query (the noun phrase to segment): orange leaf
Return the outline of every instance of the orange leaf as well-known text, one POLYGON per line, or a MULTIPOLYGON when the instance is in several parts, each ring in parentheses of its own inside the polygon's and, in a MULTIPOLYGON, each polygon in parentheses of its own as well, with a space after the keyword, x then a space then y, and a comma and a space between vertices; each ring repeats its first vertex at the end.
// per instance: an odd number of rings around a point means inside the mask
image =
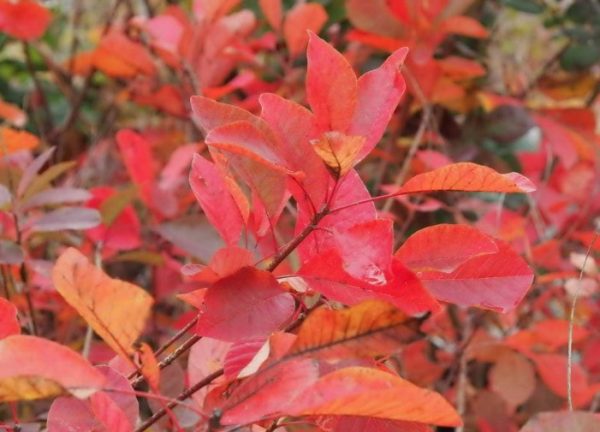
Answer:
POLYGON ((25 150, 30 150, 35 148, 39 145, 40 141, 38 137, 25 131, 20 131, 6 127, 0 127, 0 156, 9 155, 18 151, 25 150))
POLYGON ((262 11, 267 21, 271 26, 274 30, 279 31, 281 27, 282 15, 282 0, 259 0, 259 4, 262 11))
POLYGON ((486 38, 489 34, 486 28, 481 25, 478 20, 465 16, 453 16, 444 20, 441 25, 441 31, 454 34, 475 38, 486 38))
POLYGON ((153 302, 152 297, 140 287, 127 282, 111 278, 100 269, 89 262, 86 257, 74 248, 69 248, 59 257, 54 268, 52 276, 54 284, 57 290, 71 306, 75 308, 79 313, 94 330, 115 352, 126 357, 135 351, 132 345, 142 332, 153 302))
POLYGON ((444 191, 488 192, 507 193, 528 193, 536 190, 535 185, 527 178, 517 173, 500 174, 491 168, 468 162, 462 162, 445 166, 435 170, 414 176, 401 187, 397 194, 422 193, 444 191))
POLYGON ((105 381, 104 376, 82 357, 77 353, 66 347, 51 341, 33 336, 19 335, 12 335, 0 341, 0 402, 46 398, 69 392, 74 396, 80 398, 86 398, 102 387, 105 381))
POLYGON ((359 153, 365 142, 365 137, 361 136, 348 136, 339 132, 333 131, 324 133, 319 139, 311 142, 315 151, 322 159, 329 168, 339 177, 344 176, 353 167, 359 153))
POLYGON ((360 367, 350 367, 335 371, 322 377, 312 386, 306 389, 301 396, 294 401, 291 414, 304 416, 321 415, 350 415, 385 419, 410 421, 443 426, 458 426, 462 424, 461 418, 452 406, 439 394, 430 390, 421 388, 398 376, 380 370, 360 367))
POLYGON ((152 389, 158 389, 160 381, 160 367, 151 347, 147 343, 142 343, 138 351, 139 355, 139 361, 141 365, 141 371, 144 377, 152 389))
POLYGON ((26 124, 27 117, 26 113, 17 106, 13 104, 4 101, 0 98, 0 116, 8 121, 17 127, 22 127, 26 124))
POLYGON ((291 58, 295 57, 303 53, 306 47, 308 40, 307 29, 318 34, 327 20, 328 16, 323 6, 317 3, 300 3, 287 13, 283 27, 283 33, 291 58))
POLYGON ((362 356, 366 357, 389 354, 401 348, 401 346, 418 338, 418 331, 414 327, 418 326, 418 322, 410 319, 403 313, 395 307, 378 299, 364 302, 345 310, 332 310, 321 308, 310 315, 299 330, 297 338, 285 357, 305 355, 310 353, 314 357, 318 351, 320 356, 331 358, 343 358, 351 356, 362 356))

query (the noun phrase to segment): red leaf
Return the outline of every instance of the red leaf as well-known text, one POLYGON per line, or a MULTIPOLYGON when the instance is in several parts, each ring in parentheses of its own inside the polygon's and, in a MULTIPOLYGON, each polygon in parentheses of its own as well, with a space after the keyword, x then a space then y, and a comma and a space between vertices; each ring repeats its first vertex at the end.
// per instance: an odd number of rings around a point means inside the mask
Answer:
POLYGON ((143 45, 133 41, 124 34, 118 31, 111 31, 103 37, 97 49, 95 50, 93 58, 94 65, 100 70, 110 76, 126 78, 141 74, 152 76, 157 72, 152 58, 143 45))
POLYGON ((365 144, 358 156, 359 161, 369 154, 381 138, 392 116, 406 89, 406 84, 400 72, 401 67, 408 52, 408 48, 400 48, 388 57, 380 67, 361 76, 358 80, 358 87, 357 102, 351 125, 347 133, 351 135, 360 135, 366 138, 365 144))
POLYGON ((259 100, 262 109, 261 116, 268 124, 279 143, 279 151, 282 157, 286 160, 288 168, 295 171, 301 171, 307 174, 303 179, 295 178, 301 185, 301 190, 297 190, 292 183, 290 189, 298 201, 305 201, 307 194, 317 209, 324 201, 330 179, 329 174, 325 168, 322 161, 315 152, 309 141, 318 136, 315 117, 311 112, 299 104, 285 99, 275 94, 267 94, 260 95, 259 100))
POLYGON ((442 191, 494 192, 503 193, 528 193, 536 190, 535 185, 525 177, 517 173, 501 174, 488 167, 468 162, 462 162, 445 166, 432 171, 414 176, 401 187, 397 194, 422 193, 442 191))
POLYGON ((475 306, 505 312, 512 310, 522 299, 531 285, 534 276, 532 271, 524 260, 504 243, 497 241, 498 252, 474 257, 465 262, 449 273, 432 271, 424 272, 418 272, 417 275, 433 295, 439 300, 466 306, 475 306))
POLYGON ((228 244, 236 244, 241 236, 247 218, 247 214, 243 214, 238 204, 232 195, 230 191, 231 180, 227 180, 215 165, 205 159, 201 156, 196 154, 193 159, 189 179, 192 190, 202 209, 211 223, 228 244))
POLYGON ((48 432, 63 432, 67 430, 73 432, 86 432, 92 430, 102 430, 118 432, 132 432, 136 423, 139 412, 138 402, 131 386, 126 378, 111 368, 105 366, 97 368, 105 374, 107 381, 105 387, 113 391, 98 392, 91 397, 89 401, 81 401, 73 398, 61 397, 55 400, 49 409, 47 422, 48 432))
POLYGON ((445 19, 441 24, 440 31, 459 35, 469 37, 482 39, 488 37, 489 33, 486 28, 481 25, 478 20, 465 16, 453 16, 445 19))
POLYGON ((232 275, 222 279, 209 288, 205 298, 204 308, 201 312, 196 331, 199 335, 232 342, 244 339, 265 336, 278 329, 293 315, 295 305, 293 297, 281 288, 274 277, 270 273, 251 267, 245 267, 232 275))
POLYGON ((358 88, 357 79, 352 67, 344 57, 329 44, 314 34, 310 32, 307 54, 308 61, 306 83, 306 96, 314 114, 320 131, 333 131, 346 132, 352 121, 358 97, 358 88))
POLYGON ((329 17, 324 7, 317 3, 299 3, 286 14, 283 30, 284 37, 289 51, 290 57, 294 58, 302 53, 305 49, 308 39, 307 30, 318 34, 329 17))
MULTIPOLYGON (((187 368, 188 378, 191 383, 199 382, 207 376, 224 367, 225 357, 231 347, 230 343, 221 341, 214 339, 205 337, 193 345, 190 351, 187 368)), ((220 383, 217 381, 212 385, 206 387, 195 393, 192 397, 197 404, 202 405, 207 394, 214 385, 220 383)))
POLYGON ((15 1, 9 0, 0 0, 0 31, 4 32, 12 37, 23 40, 30 41, 41 37, 45 32, 51 20, 51 13, 44 7, 33 0, 19 0, 15 1))
POLYGON ((434 270, 444 272, 451 272, 468 260, 476 256, 498 252, 498 247, 493 239, 474 228, 467 225, 440 224, 421 229, 407 239, 394 255, 413 271, 421 271, 434 270))
POLYGON ((393 420, 411 421, 442 426, 458 426, 462 424, 460 417, 451 405, 439 394, 427 389, 420 388, 398 376, 379 370, 360 367, 351 367, 332 372, 319 379, 314 385, 306 389, 292 404, 290 415, 351 415, 393 420))
POLYGON ((30 400, 55 396, 66 391, 79 398, 86 398, 104 386, 106 380, 104 376, 82 357, 77 353, 66 347, 51 341, 33 336, 14 335, 0 340, 0 401, 30 400))
MULTIPOLYGON (((551 391, 557 395, 567 399, 567 356, 558 354, 541 354, 539 355, 529 355, 534 362, 542 380, 551 391)), ((589 385, 587 375, 579 363, 572 364, 572 377, 571 375, 573 401, 574 407, 578 408, 586 406, 600 389, 600 384, 589 385)))
POLYGON ((432 430, 429 426, 422 423, 385 420, 367 417, 351 416, 338 416, 334 417, 325 417, 319 423, 323 429, 332 432, 431 432, 432 430))
POLYGON ((156 174, 156 170, 154 158, 148 141, 141 135, 129 129, 123 129, 118 132, 116 136, 117 143, 124 163, 129 175, 138 188, 142 199, 147 206, 152 207, 152 187, 156 174))
POLYGON ((13 335, 20 334, 21 328, 17 317, 18 313, 16 306, 7 300, 0 297, 0 339, 3 339, 9 336, 13 335))
POLYGON ((318 376, 318 369, 316 361, 305 359, 279 363, 260 372, 243 382, 231 395, 222 407, 224 413, 220 423, 224 425, 249 424, 267 418, 272 417, 292 411, 292 405, 296 396, 302 395, 310 385, 314 383, 318 376))
MULTIPOLYGON (((126 205, 116 215, 113 221, 110 224, 105 222, 94 228, 86 230, 86 236, 96 242, 102 242, 104 250, 130 250, 140 247, 141 241, 141 224, 135 212, 134 208, 130 205, 126 205)), ((119 192, 109 187, 97 187, 90 190, 93 196, 86 204, 89 207, 100 210, 104 208, 106 203, 119 192)))

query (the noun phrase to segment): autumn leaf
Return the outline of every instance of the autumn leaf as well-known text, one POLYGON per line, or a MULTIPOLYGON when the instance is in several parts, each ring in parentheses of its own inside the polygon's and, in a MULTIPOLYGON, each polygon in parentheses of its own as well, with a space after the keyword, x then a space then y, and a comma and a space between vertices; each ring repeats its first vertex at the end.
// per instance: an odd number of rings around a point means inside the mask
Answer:
POLYGON ((394 255, 413 271, 420 271, 435 270, 445 272, 450 272, 466 261, 476 256, 498 252, 498 247, 493 239, 475 228, 465 225, 441 224, 421 229, 409 237, 402 245, 394 255))
POLYGON ((52 18, 50 11, 34 0, 0 0, 0 31, 6 33, 10 36, 21 40, 30 41, 41 37, 45 32, 52 18))
POLYGON ((235 273, 220 280, 209 288, 204 300, 204 307, 201 312, 196 331, 200 335, 231 342, 253 337, 266 336, 278 329, 293 315, 295 305, 293 297, 282 289, 275 278, 268 272, 251 267, 244 267, 235 273))
POLYGON ((240 238, 247 218, 247 208, 241 210, 238 203, 231 192, 232 182, 227 180, 214 164, 199 155, 194 155, 189 176, 189 182, 195 197, 209 220, 225 241, 229 244, 236 244, 240 238))
POLYGON ((306 84, 307 99, 315 115, 318 126, 324 131, 336 131, 345 132, 350 125, 356 105, 358 94, 357 79, 353 69, 345 58, 329 44, 311 32, 309 38, 307 53, 308 62, 306 84))
POLYGON ((48 412, 47 424, 48 432, 81 431, 92 431, 133 432, 139 413, 139 405, 133 390, 127 378, 108 366, 101 366, 96 369, 103 374, 106 380, 105 387, 107 391, 98 391, 87 400, 80 400, 70 397, 59 397, 52 404, 48 412))
POLYGON ((282 18, 283 14, 282 0, 259 0, 259 5, 266 19, 269 24, 274 30, 279 31, 281 27, 282 18))
POLYGON ((395 194, 425 193, 443 191, 489 192, 506 193, 527 193, 535 191, 536 187, 530 180, 518 173, 501 174, 488 167, 468 162, 461 162, 442 167, 429 172, 417 175, 406 182, 395 194))
POLYGON ((557 411, 551 412, 538 413, 527 422, 519 432, 563 432, 567 431, 572 432, 595 432, 600 430, 600 417, 595 413, 583 411, 557 411))
POLYGON ((380 370, 360 367, 351 367, 337 370, 322 377, 295 399, 288 414, 299 416, 338 415, 349 415, 394 420, 410 421, 441 426, 460 426, 462 422, 460 417, 453 407, 439 394, 427 389, 420 388, 398 376, 380 370))
POLYGON ((473 257, 460 265, 450 272, 434 271, 428 271, 418 272, 417 275, 431 294, 439 300, 464 306, 474 306, 503 312, 507 312, 515 308, 525 295, 530 287, 534 277, 532 270, 520 256, 504 243, 497 241, 498 252, 473 257))
POLYGON ((17 317, 18 311, 15 305, 10 302, 4 298, 0 297, 0 339, 3 339, 9 336, 13 335, 20 334, 21 328, 17 317))
POLYGON ((348 309, 340 310, 332 310, 321 308, 310 314, 300 328, 296 340, 287 354, 286 358, 297 356, 308 355, 331 359, 342 359, 352 357, 373 357, 377 355, 386 355, 400 349, 404 344, 414 341, 419 337, 417 320, 412 320, 395 307, 383 301, 374 300, 364 302, 348 309))
POLYGON ((336 177, 344 176, 354 165, 355 161, 365 142, 365 138, 360 136, 348 136, 336 131, 325 133, 317 140, 311 142, 315 151, 329 168, 335 173, 336 177))
POLYGON ((7 127, 0 127, 0 156, 9 155, 22 150, 31 150, 36 148, 39 146, 40 142, 39 138, 29 132, 17 130, 7 127))
POLYGON ((100 269, 90 263, 86 257, 74 248, 69 248, 58 258, 52 273, 52 278, 56 289, 63 297, 86 321, 103 340, 117 353, 126 357, 136 351, 132 345, 138 338, 143 330, 153 302, 152 297, 140 287, 127 282, 111 278, 100 269))
POLYGON ((0 401, 5 402, 21 400, 32 400, 52 397, 68 392, 78 398, 87 398, 102 387, 105 383, 105 377, 82 357, 71 349, 51 341, 33 336, 19 335, 13 335, 0 340, 0 401))
POLYGON ((263 419, 277 416, 290 412, 294 403, 294 398, 303 394, 318 377, 318 366, 315 361, 308 359, 299 359, 280 363, 263 370, 243 382, 220 407, 223 413, 220 424, 227 425, 247 424, 263 419))
POLYGON ((307 33, 307 30, 318 34, 327 21, 328 17, 326 10, 321 4, 315 3, 297 3, 286 15, 283 27, 283 33, 291 58, 296 57, 304 52, 309 37, 307 33))
POLYGON ((27 114, 17 106, 13 104, 0 99, 0 118, 3 118, 17 127, 23 127, 27 120, 27 114))

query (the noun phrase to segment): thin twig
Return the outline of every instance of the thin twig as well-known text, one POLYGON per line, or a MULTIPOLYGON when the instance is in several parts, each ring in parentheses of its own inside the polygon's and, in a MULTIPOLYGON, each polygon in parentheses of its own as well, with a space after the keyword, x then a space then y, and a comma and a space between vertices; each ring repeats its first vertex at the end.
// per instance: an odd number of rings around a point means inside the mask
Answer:
POLYGON ((579 276, 579 282, 572 299, 569 321, 568 337, 567 380, 567 397, 569 412, 574 410, 573 401, 572 369, 573 359, 573 345, 574 323, 576 306, 585 268, 593 247, 599 235, 597 230, 587 250, 579 276))
POLYGON ((166 409, 164 408, 156 412, 139 426, 134 432, 141 432, 146 430, 167 414, 167 410, 175 407, 180 402, 190 397, 201 389, 209 385, 218 378, 223 375, 224 371, 225 370, 221 369, 207 376, 177 396, 175 400, 166 405, 166 409))

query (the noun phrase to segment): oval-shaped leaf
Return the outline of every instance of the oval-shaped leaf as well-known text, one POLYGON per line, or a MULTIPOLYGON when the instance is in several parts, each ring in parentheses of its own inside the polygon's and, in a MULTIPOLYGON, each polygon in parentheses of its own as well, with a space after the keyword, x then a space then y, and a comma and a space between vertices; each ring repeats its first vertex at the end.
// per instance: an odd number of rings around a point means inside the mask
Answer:
POLYGON ((439 394, 427 389, 420 388, 398 376, 380 370, 360 367, 350 367, 335 371, 322 377, 312 386, 306 389, 293 403, 289 414, 301 416, 326 415, 350 415, 395 420, 411 421, 442 426, 458 426, 462 424, 461 418, 452 406, 439 394))
POLYGON ((517 173, 501 174, 491 168, 468 162, 461 162, 442 167, 429 172, 417 175, 406 182, 395 194, 423 193, 445 191, 487 192, 508 193, 528 193, 536 190, 535 185, 527 178, 517 173))
POLYGON ((126 357, 134 352, 133 344, 142 332, 153 302, 152 297, 140 287, 127 282, 111 278, 100 269, 90 263, 86 257, 74 248, 69 248, 59 257, 53 270, 52 277, 56 289, 71 306, 75 308, 78 312, 94 330, 115 352, 126 357))
POLYGON ((475 306, 505 312, 512 310, 522 299, 531 285, 534 277, 532 270, 523 259, 506 244, 497 242, 499 252, 474 257, 459 266, 450 273, 437 271, 417 272, 418 276, 433 296, 440 300, 464 306, 475 306))
POLYGON ((0 402, 23 400, 29 400, 52 397, 68 392, 79 398, 86 398, 101 388, 105 383, 105 377, 87 361, 77 353, 66 347, 51 341, 33 336, 19 335, 12 335, 0 341, 0 402))
POLYGON ((232 342, 244 339, 265 336, 278 329, 291 317, 294 311, 295 303, 293 297, 282 289, 275 278, 268 272, 251 267, 245 267, 232 275, 222 279, 209 288, 204 300, 204 307, 201 312, 196 331, 199 335, 232 342))
POLYGON ((382 301, 374 300, 361 303, 351 308, 343 310, 331 310, 322 308, 310 314, 299 330, 296 340, 285 357, 306 355, 342 359, 352 357, 369 357, 377 355, 388 355, 399 349, 405 344, 416 340, 419 336, 417 320, 412 320, 394 306, 382 301))
POLYGON ((475 228, 465 225, 440 224, 421 229, 407 239, 394 255, 413 271, 426 270, 433 270, 445 272, 450 272, 463 263, 476 256, 498 252, 498 247, 493 239, 475 228))
POLYGON ((84 207, 63 207, 46 214, 33 222, 31 230, 37 232, 49 232, 67 230, 82 230, 97 227, 101 222, 101 215, 97 210, 84 207))

